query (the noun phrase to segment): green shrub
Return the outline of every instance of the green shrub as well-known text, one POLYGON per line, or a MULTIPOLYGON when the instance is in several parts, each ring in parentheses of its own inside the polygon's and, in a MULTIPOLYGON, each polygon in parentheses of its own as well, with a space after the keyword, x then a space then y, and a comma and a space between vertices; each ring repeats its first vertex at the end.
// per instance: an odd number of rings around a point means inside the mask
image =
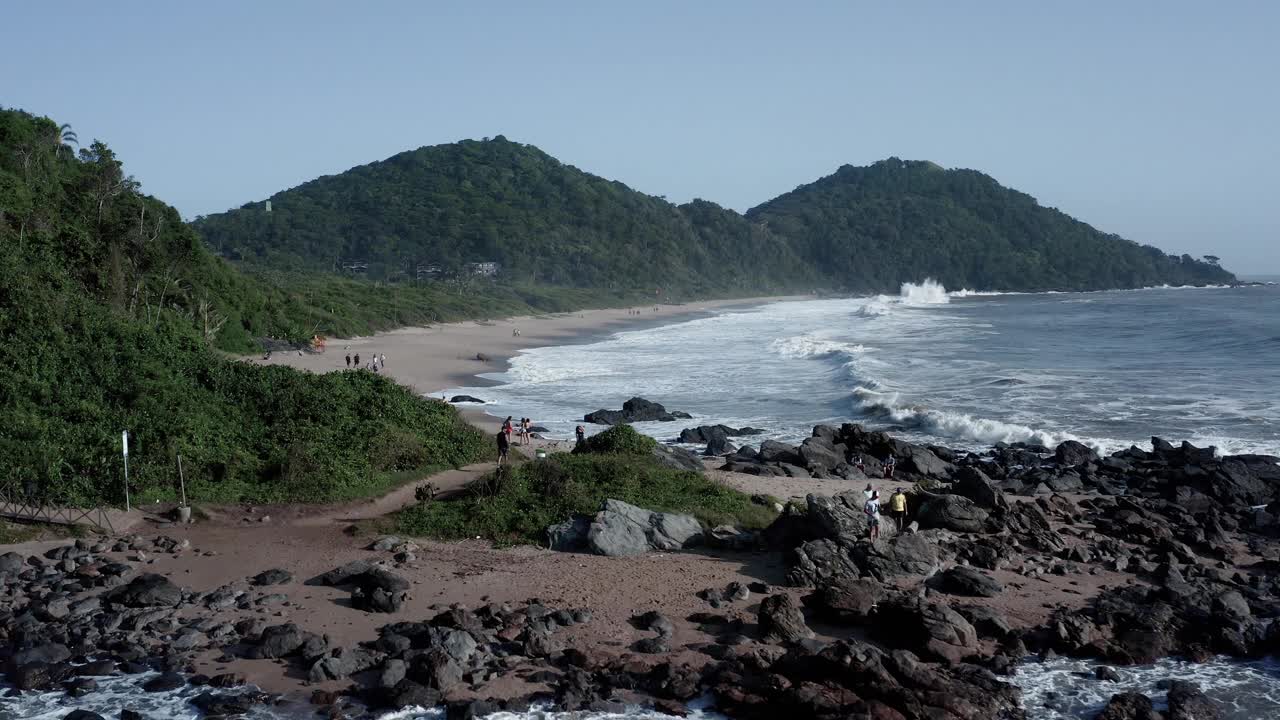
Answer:
POLYGON ((476 491, 410 508, 397 515, 396 528, 399 533, 445 539, 484 537, 501 544, 545 542, 545 528, 577 514, 594 514, 606 498, 618 499, 649 509, 692 514, 707 525, 734 524, 750 528, 764 527, 777 516, 772 508, 753 503, 748 496, 707 479, 700 473, 670 469, 651 458, 620 454, 555 454, 548 458, 509 468, 503 478, 491 476, 475 481, 476 491))
POLYGON ((586 439, 584 445, 574 450, 575 453, 605 453, 643 455, 651 454, 657 445, 655 440, 636 431, 632 426, 625 424, 618 424, 586 439))

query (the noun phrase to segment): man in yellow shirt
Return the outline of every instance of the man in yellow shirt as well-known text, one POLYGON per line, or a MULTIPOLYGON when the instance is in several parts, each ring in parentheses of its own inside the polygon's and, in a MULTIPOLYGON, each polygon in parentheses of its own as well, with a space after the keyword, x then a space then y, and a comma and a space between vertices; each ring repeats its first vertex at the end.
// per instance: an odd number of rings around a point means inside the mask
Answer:
POLYGON ((902 531, 906 515, 907 498, 902 489, 898 487, 890 498, 890 513, 896 524, 898 532, 902 531))

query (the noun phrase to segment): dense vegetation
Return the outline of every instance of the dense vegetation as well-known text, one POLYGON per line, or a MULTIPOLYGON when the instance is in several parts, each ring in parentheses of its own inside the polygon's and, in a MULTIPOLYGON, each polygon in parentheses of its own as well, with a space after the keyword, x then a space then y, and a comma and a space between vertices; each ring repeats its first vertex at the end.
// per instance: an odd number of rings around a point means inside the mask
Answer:
POLYGON ((498 261, 506 281, 686 296, 825 288, 858 291, 894 290, 903 282, 933 277, 950 287, 996 290, 1083 289, 1234 282, 1234 277, 1214 263, 1173 256, 1097 230, 973 170, 945 170, 931 163, 888 160, 866 167, 841 167, 836 173, 750 210, 745 217, 704 200, 677 206, 563 164, 534 147, 498 138, 421 148, 272 195, 270 213, 264 200, 194 222, 211 247, 226 257, 250 266, 339 270, 344 259, 368 262, 370 277, 413 281, 418 265, 435 264, 456 273, 469 262, 498 261))
POLYGON ((592 438, 597 441, 589 451, 564 454, 517 465, 489 475, 471 484, 463 494, 451 499, 426 502, 399 513, 396 531, 410 535, 449 539, 484 537, 499 543, 545 543, 545 528, 577 514, 595 514, 605 499, 617 499, 650 509, 692 514, 708 526, 731 524, 753 528, 765 527, 776 515, 771 505, 754 504, 749 496, 714 482, 699 473, 674 469, 657 461, 652 454, 653 440, 624 425, 615 427, 592 438))
POLYGON ((931 277, 950 288, 1027 291, 1036 290, 1085 290, 1170 285, 1232 283, 1235 277, 1215 264, 1184 255, 1179 257, 1102 232, 1055 209, 1041 207, 1033 197, 1004 187, 991 178, 973 170, 945 170, 933 163, 902 161, 894 158, 865 167, 843 166, 834 174, 792 191, 749 211, 746 217, 793 241, 797 254, 822 264, 844 286, 873 290, 895 290, 901 282, 931 277))
MULTIPOLYGON (((130 461, 135 500, 174 496, 177 481, 176 456, 182 454, 189 495, 196 500, 332 500, 376 492, 404 472, 466 463, 488 454, 490 444, 444 404, 423 400, 387 380, 363 371, 316 376, 278 367, 264 368, 230 360, 217 350, 251 346, 253 338, 310 321, 307 301, 242 274, 209 253, 173 208, 142 194, 109 148, 98 141, 75 154, 68 128, 21 112, 0 110, 0 338, 0 478, 64 503, 122 500, 120 431, 128 428, 135 439, 130 461)), ((316 290, 364 298, 354 284, 325 284, 316 290)), ((445 304, 438 312, 464 314, 468 309, 445 304)))
POLYGON ((193 222, 211 248, 232 260, 271 266, 332 270, 345 258, 368 262, 371 277, 411 279, 417 264, 435 264, 455 273, 468 262, 497 261, 507 281, 611 289, 643 289, 651 296, 658 291, 679 296, 774 291, 811 285, 816 275, 777 238, 733 212, 700 200, 681 208, 563 164, 538 149, 499 137, 486 141, 467 141, 415 150, 273 195, 269 214, 263 201, 193 222))

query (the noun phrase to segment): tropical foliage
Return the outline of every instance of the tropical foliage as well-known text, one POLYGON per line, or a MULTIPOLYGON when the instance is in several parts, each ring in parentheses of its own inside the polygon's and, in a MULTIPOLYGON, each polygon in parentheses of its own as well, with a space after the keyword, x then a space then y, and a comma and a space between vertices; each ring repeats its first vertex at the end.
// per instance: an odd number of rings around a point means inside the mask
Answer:
MULTIPOLYGON (((361 370, 320 376, 235 361, 216 349, 249 348, 259 336, 301 331, 321 308, 356 303, 381 291, 353 283, 311 284, 300 295, 245 276, 210 254, 173 208, 143 194, 110 149, 97 140, 74 156, 65 149, 73 136, 68 128, 22 112, 0 110, 0 338, 0 479, 59 502, 84 503, 122 500, 121 430, 132 432, 131 477, 135 499, 173 497, 177 486, 177 455, 182 454, 189 495, 198 500, 333 500, 377 492, 404 473, 469 462, 490 453, 487 440, 460 421, 452 407, 422 399, 387 380, 361 370)), ((462 316, 493 300, 478 292, 467 301, 433 305, 436 295, 422 295, 376 308, 370 317, 343 319, 347 326, 401 319, 393 312, 462 316)))
POLYGON ((857 291, 891 291, 904 282, 933 277, 950 287, 995 290, 1087 289, 1234 282, 1234 276, 1210 262, 1172 255, 1099 231, 973 170, 945 170, 931 163, 891 159, 866 167, 846 167, 740 215, 702 199, 679 206, 567 166, 533 147, 498 138, 425 147, 280 192, 266 200, 198 220, 193 224, 218 253, 248 266, 340 271, 345 260, 367 262, 369 276, 393 280, 417 280, 417 268, 437 264, 446 274, 464 272, 468 262, 499 262, 506 281, 689 296, 824 288, 857 291))

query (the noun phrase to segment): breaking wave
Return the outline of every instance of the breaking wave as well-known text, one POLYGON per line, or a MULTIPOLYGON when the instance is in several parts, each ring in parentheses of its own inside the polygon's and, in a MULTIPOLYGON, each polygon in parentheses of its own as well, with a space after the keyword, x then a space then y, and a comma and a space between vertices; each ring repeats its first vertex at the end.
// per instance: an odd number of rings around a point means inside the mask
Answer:
POLYGON ((854 407, 861 413, 933 435, 948 438, 965 443, 986 446, 999 442, 1011 443, 1022 442, 1042 445, 1052 448, 1064 441, 1080 439, 1068 433, 1053 433, 1021 425, 959 413, 931 409, 925 406, 902 403, 899 394, 894 392, 880 392, 864 386, 853 390, 854 407))
POLYGON ((918 306, 942 304, 948 303, 950 298, 944 286, 930 278, 926 278, 921 284, 903 283, 900 288, 899 303, 908 306, 918 306))
POLYGON ((809 336, 795 336, 774 340, 771 344, 772 351, 784 357, 795 359, 823 357, 841 355, 846 356, 850 359, 866 351, 863 345, 826 340, 809 336))

